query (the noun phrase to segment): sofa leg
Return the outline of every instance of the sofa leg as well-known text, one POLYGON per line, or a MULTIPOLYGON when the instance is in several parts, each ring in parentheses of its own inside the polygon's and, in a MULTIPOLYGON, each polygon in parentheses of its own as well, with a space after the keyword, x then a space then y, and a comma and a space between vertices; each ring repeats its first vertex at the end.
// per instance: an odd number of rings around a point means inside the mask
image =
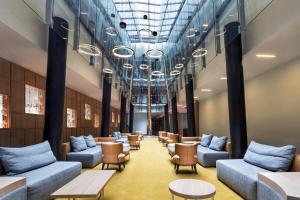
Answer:
POLYGON ((125 163, 123 163, 123 168, 125 168, 125 163))
POLYGON ((104 170, 105 164, 106 163, 102 163, 102 170, 104 170))
POLYGON ((180 173, 179 172, 179 165, 177 165, 176 170, 176 174, 180 173))
POLYGON ((196 174, 199 174, 197 172, 197 168, 195 164, 194 167, 194 169, 196 174))
POLYGON ((119 162, 118 167, 119 172, 121 172, 121 164, 119 162))
POLYGON ((109 164, 107 164, 107 170, 109 168, 109 164))

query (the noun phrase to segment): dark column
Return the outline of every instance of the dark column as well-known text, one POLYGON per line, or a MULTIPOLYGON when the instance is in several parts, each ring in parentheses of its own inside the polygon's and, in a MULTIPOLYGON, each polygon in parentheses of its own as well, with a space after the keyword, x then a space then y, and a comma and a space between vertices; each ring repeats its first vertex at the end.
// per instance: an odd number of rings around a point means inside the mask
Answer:
POLYGON ((186 101, 187 117, 187 121, 188 127, 187 136, 196 136, 195 116, 194 109, 194 99, 193 86, 193 82, 192 75, 188 75, 188 82, 185 87, 186 97, 186 101))
POLYGON ((122 93, 121 98, 121 104, 120 119, 120 131, 121 133, 125 133, 126 131, 126 98, 122 93))
POLYGON ((107 137, 109 136, 110 120, 110 113, 111 95, 111 87, 110 74, 105 74, 103 80, 103 87, 102 106, 102 117, 101 132, 101 136, 103 137, 107 137))
POLYGON ((170 124, 169 119, 169 109, 168 104, 166 104, 164 110, 165 115, 164 120, 165 118, 164 122, 165 120, 165 130, 166 132, 170 132, 170 126, 169 122, 170 124))
POLYGON ((246 116, 245 104, 244 89, 244 82, 242 60, 242 48, 241 35, 239 32, 239 22, 232 22, 225 26, 226 31, 225 36, 225 43, 226 63, 228 91, 229 120, 230 122, 230 130, 232 146, 232 158, 242 158, 244 155, 247 148, 247 139, 246 116))
POLYGON ((130 104, 130 108, 129 119, 129 133, 133 133, 133 128, 134 114, 134 106, 131 102, 130 104))
POLYGON ((177 111, 177 101, 176 94, 172 99, 172 115, 173 129, 173 133, 176 133, 174 134, 178 133, 178 126, 177 111))
POLYGON ((47 69, 46 92, 45 120, 43 138, 44 140, 48 140, 51 146, 53 152, 57 159, 60 160, 60 152, 62 140, 63 119, 64 107, 64 100, 65 84, 66 70, 67 48, 67 39, 62 39, 68 37, 68 32, 66 28, 68 28, 68 22, 63 19, 58 17, 53 17, 53 28, 49 28, 48 54, 47 69), (63 24, 63 27, 60 25, 63 24))

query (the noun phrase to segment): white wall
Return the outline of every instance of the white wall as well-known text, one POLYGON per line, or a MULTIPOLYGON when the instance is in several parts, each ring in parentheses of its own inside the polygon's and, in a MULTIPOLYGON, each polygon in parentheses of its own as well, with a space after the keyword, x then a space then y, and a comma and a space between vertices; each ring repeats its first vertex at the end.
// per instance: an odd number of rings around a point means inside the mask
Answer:
POLYGON ((134 113, 134 120, 133 127, 133 131, 141 131, 144 133, 142 134, 147 134, 147 123, 148 125, 147 118, 147 114, 145 113, 134 113))

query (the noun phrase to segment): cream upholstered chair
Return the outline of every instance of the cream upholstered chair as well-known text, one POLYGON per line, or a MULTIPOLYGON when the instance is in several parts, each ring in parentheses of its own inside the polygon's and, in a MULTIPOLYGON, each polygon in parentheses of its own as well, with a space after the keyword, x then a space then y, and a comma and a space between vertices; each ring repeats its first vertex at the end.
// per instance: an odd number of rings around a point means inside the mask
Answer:
POLYGON ((128 137, 128 142, 131 147, 135 147, 136 149, 140 149, 140 146, 139 135, 131 135, 129 136, 128 137))
POLYGON ((175 146, 175 154, 172 158, 172 162, 173 162, 175 166, 174 166, 176 170, 176 175, 179 171, 179 167, 180 165, 185 166, 191 166, 193 171, 197 174, 197 170, 196 166, 197 162, 197 145, 195 144, 188 144, 176 143, 175 146))
POLYGON ((135 131, 134 135, 138 135, 139 136, 139 140, 143 140, 143 135, 142 131, 135 131))
POLYGON ((109 166, 109 164, 117 164, 119 168, 119 171, 121 171, 121 166, 122 164, 125 169, 125 155, 123 152, 123 144, 121 143, 104 143, 101 145, 102 149, 102 169, 104 169, 106 163, 107 165, 107 169, 109 166))

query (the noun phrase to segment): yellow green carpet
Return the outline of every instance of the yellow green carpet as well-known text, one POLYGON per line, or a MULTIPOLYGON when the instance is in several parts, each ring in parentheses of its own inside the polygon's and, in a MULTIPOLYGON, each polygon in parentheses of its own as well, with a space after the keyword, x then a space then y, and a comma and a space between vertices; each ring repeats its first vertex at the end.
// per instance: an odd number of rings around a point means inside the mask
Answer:
MULTIPOLYGON (((236 194, 216 178, 216 168, 204 168, 197 164, 198 175, 189 172, 191 171, 191 167, 181 167, 188 173, 181 173, 177 175, 171 162, 170 159, 167 148, 158 142, 157 138, 146 138, 142 141, 140 150, 131 150, 131 160, 126 163, 126 168, 121 172, 117 172, 105 188, 105 194, 102 200, 170 200, 171 196, 168 187, 169 182, 176 179, 187 178, 199 179, 207 181, 215 185, 216 187, 216 195, 215 199, 220 200, 230 200, 243 199, 236 194)), ((101 164, 98 166, 92 170, 97 170, 101 168, 101 164)), ((179 197, 174 200, 180 199, 179 197)))

